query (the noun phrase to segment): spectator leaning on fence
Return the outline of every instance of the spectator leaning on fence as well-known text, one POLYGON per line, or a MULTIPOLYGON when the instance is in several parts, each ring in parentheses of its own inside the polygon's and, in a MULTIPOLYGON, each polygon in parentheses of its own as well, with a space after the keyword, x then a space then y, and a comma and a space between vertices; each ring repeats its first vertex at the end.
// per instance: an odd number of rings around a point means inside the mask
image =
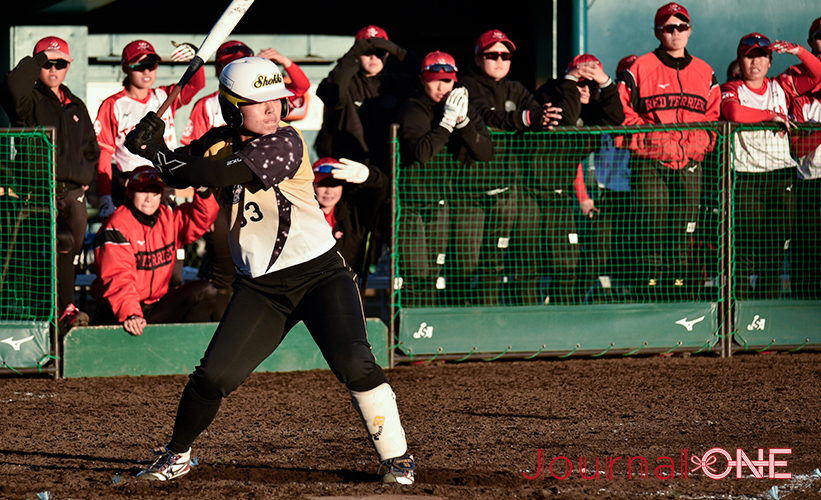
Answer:
MULTIPOLYGON (((444 272, 446 261, 458 260, 465 255, 448 255, 448 244, 453 180, 476 173, 476 161, 490 161, 493 157, 493 146, 490 135, 477 111, 469 102, 468 92, 464 87, 454 88, 458 78, 455 60, 447 53, 437 51, 429 53, 424 59, 419 79, 421 88, 412 94, 402 107, 399 115, 402 168, 398 174, 401 210, 397 225, 398 272, 402 279, 401 303, 403 307, 429 307, 436 304, 436 298, 446 287, 444 272), (454 160, 459 165, 454 169, 447 168, 454 160)), ((460 262, 447 262, 454 265, 458 272, 460 262)), ((458 231, 458 225, 454 224, 454 232, 458 231)))
POLYGON ((191 281, 169 291, 169 282, 177 249, 198 239, 216 219, 218 206, 210 191, 205 188, 197 191, 192 202, 180 205, 173 209, 160 203, 165 186, 152 166, 142 166, 130 171, 126 185, 126 200, 103 225, 93 241, 98 275, 91 287, 91 294, 98 302, 94 324, 122 324, 125 331, 133 335, 141 335, 147 323, 207 322, 217 294, 215 288, 206 280, 191 281))
MULTIPOLYGON (((794 153, 799 159, 796 189, 796 228, 791 244, 793 260, 791 271, 791 287, 796 297, 816 300, 821 299, 821 260, 818 256, 818 250, 821 246, 821 130, 792 132, 791 137, 794 153)), ((785 73, 790 83, 785 90, 794 93, 790 115, 796 122, 821 124, 821 89, 817 86, 810 88, 807 84, 810 77, 807 65, 803 63, 789 68, 785 73)), ((821 59, 821 18, 816 18, 809 28, 808 44, 815 59, 821 59)))
MULTIPOLYGON (((578 245, 572 243, 571 237, 578 238, 573 214, 567 201, 571 184, 574 185, 583 215, 594 218, 606 201, 601 191, 596 208, 593 200, 587 196, 582 159, 601 145, 602 135, 576 135, 557 136, 555 143, 559 155, 544 168, 539 170, 542 190, 533 185, 533 192, 539 194, 541 208, 547 212, 542 214, 545 234, 550 235, 545 240, 546 253, 552 257, 563 251, 571 259, 573 255, 578 255, 578 245)), ((591 54, 582 54, 571 59, 563 78, 550 80, 536 91, 535 97, 539 103, 553 102, 562 109, 560 124, 570 126, 585 126, 620 125, 624 120, 624 113, 616 85, 603 69, 601 62, 591 54)), ((572 280, 576 276, 575 265, 571 266, 568 260, 551 258, 551 262, 568 262, 563 280, 559 268, 550 271, 559 286, 572 287, 572 280)), ((599 265, 589 268, 597 273, 580 283, 583 294, 591 285, 592 278, 597 280, 604 271, 599 265)), ((554 290, 550 295, 567 299, 554 290)), ((541 158, 549 159, 553 155, 549 152, 541 158)), ((594 245, 590 244, 585 249, 592 251, 594 245)), ((594 264, 590 259, 586 264, 594 264)))
POLYGON ((806 66, 807 73, 813 77, 807 84, 814 86, 821 82, 821 62, 803 48, 789 42, 779 41, 773 43, 765 36, 758 33, 751 33, 741 38, 737 50, 742 79, 722 84, 722 117, 731 122, 754 123, 771 120, 780 123, 784 128, 780 130, 758 130, 742 131, 733 136, 733 168, 735 172, 734 195, 736 270, 735 290, 737 299, 777 299, 779 294, 781 269, 791 236, 795 212, 794 181, 797 164, 791 155, 788 133, 791 126, 787 115, 794 95, 786 90, 792 83, 787 75, 783 74, 777 78, 767 78, 767 72, 771 65, 773 51, 797 55, 806 66), (751 275, 758 275, 754 290, 751 285, 751 275))
POLYGON ((322 158, 313 164, 314 180, 314 188, 317 200, 332 231, 338 249, 358 276, 364 279, 368 270, 365 265, 366 259, 379 208, 384 204, 390 191, 390 182, 387 176, 378 169, 347 159, 322 158))
MULTIPOLYGON (((691 258, 688 250, 697 227, 699 201, 703 179, 701 164, 706 154, 714 148, 715 135, 700 129, 690 129, 679 131, 659 131, 630 134, 624 147, 631 149, 631 190, 635 206, 638 238, 638 273, 634 285, 639 300, 654 300, 658 295, 659 280, 662 275, 676 297, 683 298, 695 292, 698 283, 690 268, 691 258)), ((717 121, 720 113, 720 94, 715 74, 707 63, 689 54, 686 48, 691 32, 690 15, 684 7, 676 3, 669 3, 660 8, 655 15, 655 33, 661 44, 655 51, 639 57, 624 74, 619 90, 626 117, 624 125, 665 124, 717 121)))
POLYGON ((72 62, 67 42, 57 37, 49 36, 38 41, 31 57, 24 57, 6 77, 0 89, 0 98, 13 126, 24 127, 50 126, 55 127, 56 164, 57 252, 58 304, 62 326, 66 328, 87 325, 89 319, 86 313, 78 310, 74 304, 75 286, 75 272, 74 259, 82 250, 88 218, 85 193, 94 178, 95 167, 100 155, 89 113, 84 103, 63 84, 72 62))
MULTIPOLYGON (((514 250, 515 239, 513 235, 518 213, 526 212, 516 203, 520 200, 518 189, 522 174, 521 151, 515 151, 500 139, 495 145, 495 160, 472 172, 471 183, 474 187, 470 196, 458 194, 465 202, 465 209, 474 212, 471 218, 460 218, 454 221, 464 227, 454 229, 456 234, 470 235, 471 226, 483 228, 473 236, 474 243, 467 243, 469 248, 482 248, 480 285, 480 305, 495 305, 498 301, 498 290, 503 271, 503 258, 508 249, 514 250)), ((474 64, 461 79, 462 85, 468 90, 471 107, 475 109, 489 128, 506 131, 543 130, 558 124, 559 109, 540 105, 525 86, 507 78, 517 46, 502 31, 494 29, 481 34, 476 41, 474 49, 474 64)), ((527 220, 517 221, 522 227, 526 227, 527 220)), ((524 217, 532 217, 526 213, 524 217)))

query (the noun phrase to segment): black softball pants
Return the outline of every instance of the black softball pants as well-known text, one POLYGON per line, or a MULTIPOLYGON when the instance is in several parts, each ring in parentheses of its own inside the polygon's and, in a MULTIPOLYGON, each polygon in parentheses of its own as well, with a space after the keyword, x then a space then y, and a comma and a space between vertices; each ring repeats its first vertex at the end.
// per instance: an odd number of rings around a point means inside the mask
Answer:
POLYGON ((300 321, 304 322, 332 371, 349 390, 368 391, 388 381, 372 353, 368 342, 365 320, 355 275, 335 248, 322 256, 300 265, 257 278, 238 277, 232 299, 199 365, 191 375, 180 401, 173 434, 169 449, 176 453, 184 452, 215 418, 222 399, 238 387, 279 345, 290 329, 300 321))

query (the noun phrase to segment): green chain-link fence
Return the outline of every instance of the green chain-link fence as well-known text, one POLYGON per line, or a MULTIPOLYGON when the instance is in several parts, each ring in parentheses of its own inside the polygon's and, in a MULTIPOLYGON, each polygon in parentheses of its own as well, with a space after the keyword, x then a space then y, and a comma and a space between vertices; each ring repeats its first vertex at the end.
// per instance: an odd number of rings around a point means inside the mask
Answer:
POLYGON ((22 130, 11 129, 0 133, 0 267, 0 338, 0 357, 4 368, 16 371, 39 369, 51 358, 51 327, 54 323, 56 286, 55 271, 55 221, 53 159, 53 130, 22 130))
MULTIPOLYGON (((473 162, 453 140, 426 163, 418 163, 397 137, 395 163, 393 302, 396 320, 406 313, 415 318, 479 308, 473 315, 505 310, 505 306, 650 305, 675 312, 697 304, 715 304, 711 317, 716 341, 742 329, 748 338, 753 330, 769 337, 763 316, 786 313, 784 298, 793 306, 820 299, 819 246, 821 242, 821 153, 816 151, 821 140, 821 127, 810 124, 787 129, 775 124, 738 125, 724 122, 662 126, 567 128, 537 133, 492 132, 494 161, 473 162)), ((418 339, 431 337, 432 325, 425 321, 401 328, 418 339)), ((755 344, 821 344, 821 334, 811 333, 818 339, 763 339, 755 344)), ((682 314, 675 328, 691 332, 705 317, 682 314)), ((466 340, 462 352, 482 352, 466 340)), ((488 317, 489 330, 506 321, 488 317)), ((811 316, 819 318, 816 301, 809 303, 811 316)), ((579 314, 593 314, 611 309, 582 309, 579 314)), ((572 314, 573 309, 559 308, 557 312, 572 314)), ((747 337, 736 343, 748 347, 747 337)), ((640 322, 628 328, 645 329, 640 322)), ((475 331, 463 333, 468 340, 475 331)))

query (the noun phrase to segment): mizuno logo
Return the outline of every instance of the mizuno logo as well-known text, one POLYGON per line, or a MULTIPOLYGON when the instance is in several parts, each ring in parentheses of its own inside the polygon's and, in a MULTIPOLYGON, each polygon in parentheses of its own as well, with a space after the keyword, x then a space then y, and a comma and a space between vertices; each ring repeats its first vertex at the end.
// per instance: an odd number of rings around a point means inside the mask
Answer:
POLYGON ((141 246, 143 246, 145 243, 145 241, 143 240, 137 240, 137 243, 141 246))
POLYGON ((689 322, 686 317, 682 319, 675 322, 675 323, 685 327, 687 331, 693 331, 693 326, 698 323, 704 320, 706 316, 702 316, 699 318, 695 319, 689 322))
POLYGON ((667 84, 659 84, 658 86, 662 89, 667 89, 665 88, 671 85, 670 83, 665 83, 667 84))
POLYGON ((21 344, 26 343, 24 342, 31 341, 34 337, 33 335, 18 341, 14 341, 12 336, 1 341, 0 342, 9 344, 15 351, 19 351, 21 344))

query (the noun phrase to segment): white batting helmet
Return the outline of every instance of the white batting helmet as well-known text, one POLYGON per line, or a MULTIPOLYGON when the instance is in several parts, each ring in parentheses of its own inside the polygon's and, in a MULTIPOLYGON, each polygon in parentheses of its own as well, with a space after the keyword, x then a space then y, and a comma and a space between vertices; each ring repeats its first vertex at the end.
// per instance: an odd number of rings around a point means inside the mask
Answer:
POLYGON ((234 61, 225 66, 219 78, 220 105, 227 124, 238 128, 242 123, 242 116, 238 106, 245 103, 254 104, 283 98, 282 117, 287 116, 288 110, 288 102, 286 98, 295 95, 285 87, 281 72, 275 63, 267 59, 258 57, 246 57, 234 61))

